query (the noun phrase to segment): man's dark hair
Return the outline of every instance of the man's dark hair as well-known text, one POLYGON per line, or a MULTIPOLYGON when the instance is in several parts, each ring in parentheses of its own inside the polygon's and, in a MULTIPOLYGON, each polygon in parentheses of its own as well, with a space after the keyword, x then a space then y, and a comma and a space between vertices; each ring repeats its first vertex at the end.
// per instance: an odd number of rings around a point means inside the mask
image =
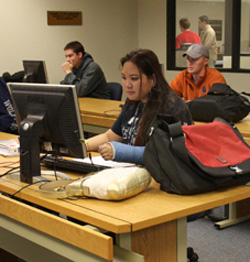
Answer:
POLYGON ((200 21, 204 22, 205 21, 208 25, 209 23, 209 21, 208 16, 204 15, 203 15, 199 17, 200 21))
POLYGON ((191 25, 190 21, 186 18, 183 18, 179 20, 179 23, 181 27, 185 30, 189 29, 190 25, 191 25))
POLYGON ((77 54, 80 52, 82 52, 83 56, 85 52, 83 45, 79 42, 77 41, 74 41, 69 43, 65 46, 64 51, 70 49, 71 49, 77 54))

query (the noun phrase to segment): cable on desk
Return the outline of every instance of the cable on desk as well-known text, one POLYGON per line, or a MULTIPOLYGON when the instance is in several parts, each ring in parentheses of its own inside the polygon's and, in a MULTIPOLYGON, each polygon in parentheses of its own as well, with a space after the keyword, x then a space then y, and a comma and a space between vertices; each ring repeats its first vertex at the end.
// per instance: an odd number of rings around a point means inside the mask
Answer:
POLYGON ((11 166, 11 165, 19 163, 20 161, 13 162, 11 161, 8 161, 0 163, 0 168, 13 168, 9 166, 11 166))
POLYGON ((90 160, 90 163, 97 168, 98 171, 102 171, 101 170, 98 165, 96 165, 93 161, 91 151, 90 153, 89 151, 88 156, 90 160))
POLYGON ((52 182, 49 180, 44 180, 42 181, 38 181, 31 184, 26 185, 21 188, 14 193, 10 195, 10 198, 14 198, 15 195, 19 193, 24 189, 32 185, 34 185, 39 183, 52 182))
POLYGON ((12 171, 20 168, 20 166, 16 167, 13 167, 9 170, 3 174, 1 175, 0 176, 1 179, 2 177, 7 175, 11 173, 12 171))
POLYGON ((88 158, 89 157, 91 164, 95 165, 94 164, 92 159, 92 155, 90 151, 88 154, 88 158))
MULTIPOLYGON (((54 174, 55 176, 55 180, 58 180, 57 172, 56 167, 56 160, 58 159, 58 155, 55 155, 55 161, 53 167, 54 174)), ((52 154, 52 152, 48 152, 48 150, 40 159, 40 161, 41 163, 43 159, 47 157, 48 154, 52 154)))

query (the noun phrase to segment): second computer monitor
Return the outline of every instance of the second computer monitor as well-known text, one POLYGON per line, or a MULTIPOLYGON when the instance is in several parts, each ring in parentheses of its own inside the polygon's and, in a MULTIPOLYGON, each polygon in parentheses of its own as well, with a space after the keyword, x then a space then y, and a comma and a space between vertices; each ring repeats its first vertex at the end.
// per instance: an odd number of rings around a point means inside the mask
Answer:
POLYGON ((45 61, 41 60, 23 60, 23 66, 25 74, 24 77, 23 81, 27 83, 48 83, 48 77, 46 68, 45 63, 45 61))

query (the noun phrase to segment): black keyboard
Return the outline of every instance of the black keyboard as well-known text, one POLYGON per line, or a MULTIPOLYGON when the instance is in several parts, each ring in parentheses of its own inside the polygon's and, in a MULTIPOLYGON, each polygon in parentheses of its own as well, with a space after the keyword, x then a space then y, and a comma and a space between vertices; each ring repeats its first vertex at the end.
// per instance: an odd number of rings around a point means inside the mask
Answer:
POLYGON ((96 172, 105 169, 109 168, 111 167, 100 165, 96 165, 94 164, 77 161, 63 158, 60 157, 46 156, 42 161, 43 164, 48 167, 53 168, 65 169, 73 171, 75 171, 83 173, 87 173, 96 172))

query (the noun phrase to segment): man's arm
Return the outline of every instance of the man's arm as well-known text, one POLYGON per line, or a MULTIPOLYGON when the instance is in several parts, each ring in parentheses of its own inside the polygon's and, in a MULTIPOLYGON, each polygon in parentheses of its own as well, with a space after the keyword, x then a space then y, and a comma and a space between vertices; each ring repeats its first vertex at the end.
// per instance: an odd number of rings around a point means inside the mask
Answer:
POLYGON ((66 75, 64 79, 64 80, 61 81, 60 84, 64 84, 73 85, 76 79, 76 76, 72 73, 70 73, 66 75))
POLYGON ((72 72, 68 73, 65 77, 63 81, 59 82, 62 84, 69 84, 76 85, 76 89, 78 97, 85 97, 87 96, 98 86, 99 82, 103 80, 103 73, 99 66, 94 63, 86 69, 83 73, 80 79, 72 72))
POLYGON ((183 97, 182 88, 182 84, 180 80, 180 75, 178 74, 175 79, 172 80, 170 84, 170 86, 176 94, 177 94, 181 97, 183 97))
POLYGON ((88 67, 83 73, 82 77, 81 78, 77 78, 73 81, 76 86, 77 93, 78 97, 83 97, 87 96, 96 89, 96 88, 103 79, 103 73, 99 66, 97 64, 93 63, 94 64, 88 67))
POLYGON ((181 46, 181 41, 178 35, 176 38, 176 49, 179 49, 181 46))

